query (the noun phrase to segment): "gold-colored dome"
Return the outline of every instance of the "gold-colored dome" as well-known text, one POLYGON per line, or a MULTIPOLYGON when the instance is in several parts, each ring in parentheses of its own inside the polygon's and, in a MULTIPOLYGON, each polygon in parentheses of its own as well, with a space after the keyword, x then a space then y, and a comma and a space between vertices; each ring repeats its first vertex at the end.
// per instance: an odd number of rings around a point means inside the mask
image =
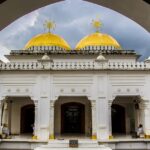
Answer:
POLYGON ((67 42, 62 38, 59 36, 55 34, 49 33, 42 33, 44 34, 40 34, 34 37, 30 40, 28 42, 25 46, 24 49, 28 49, 34 46, 57 46, 66 50, 70 50, 71 49, 67 42))
POLYGON ((112 46, 117 49, 121 49, 121 47, 117 41, 111 36, 106 34, 103 34, 99 32, 95 32, 97 33, 93 33, 87 36, 80 40, 78 44, 77 44, 75 49, 78 50, 82 49, 88 46, 112 46))

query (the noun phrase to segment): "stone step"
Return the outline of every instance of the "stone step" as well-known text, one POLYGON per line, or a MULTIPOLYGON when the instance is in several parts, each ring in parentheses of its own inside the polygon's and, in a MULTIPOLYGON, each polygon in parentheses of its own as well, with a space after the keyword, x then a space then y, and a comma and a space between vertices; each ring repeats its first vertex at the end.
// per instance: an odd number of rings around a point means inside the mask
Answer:
MULTIPOLYGON (((69 140, 53 140, 55 141, 51 141, 47 144, 51 147, 65 147, 65 148, 69 146, 69 140)), ((80 148, 81 147, 98 147, 99 146, 97 141, 87 140, 81 140, 78 142, 80 148)))
POLYGON ((58 149, 63 150, 113 150, 111 148, 107 147, 91 148, 47 148, 39 147, 34 150, 60 150, 58 149))
POLYGON ((53 141, 48 141, 50 142, 46 145, 43 145, 39 147, 35 148, 35 150, 60 150, 58 149, 65 150, 111 150, 111 148, 107 147, 104 145, 98 145, 98 142, 97 141, 89 140, 79 140, 78 144, 78 148, 73 148, 69 147, 69 140, 55 140, 53 141))

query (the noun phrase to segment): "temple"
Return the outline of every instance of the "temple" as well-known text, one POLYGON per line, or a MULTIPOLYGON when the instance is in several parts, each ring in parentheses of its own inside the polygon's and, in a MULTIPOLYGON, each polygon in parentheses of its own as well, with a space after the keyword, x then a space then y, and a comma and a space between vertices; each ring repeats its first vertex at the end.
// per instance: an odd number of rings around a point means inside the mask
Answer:
POLYGON ((119 135, 129 135, 131 138, 139 124, 143 125, 145 138, 150 138, 150 79, 150 58, 142 62, 137 61, 140 56, 133 50, 126 50, 110 35, 102 33, 99 29, 101 25, 98 21, 93 21, 96 31, 82 38, 77 44, 75 48, 71 48, 69 44, 60 36, 52 33, 51 30, 54 26, 54 24, 49 22, 46 25, 49 30, 48 32, 40 34, 30 39, 23 49, 19 50, 11 50, 10 54, 5 56, 11 61, 7 63, 0 62, 0 124, 8 126, 11 136, 29 135, 33 139, 42 140, 67 138, 68 136, 99 140, 115 139, 119 135))

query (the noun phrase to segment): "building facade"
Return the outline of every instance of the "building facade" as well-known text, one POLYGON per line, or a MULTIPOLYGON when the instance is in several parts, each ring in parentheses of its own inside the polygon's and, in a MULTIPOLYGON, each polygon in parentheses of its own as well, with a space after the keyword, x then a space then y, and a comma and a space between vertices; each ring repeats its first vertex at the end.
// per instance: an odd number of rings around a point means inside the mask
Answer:
POLYGON ((138 56, 134 50, 124 50, 114 38, 109 35, 96 32, 84 37, 77 45, 75 49, 71 49, 67 42, 59 36, 51 33, 46 33, 40 34, 32 38, 25 46, 23 50, 12 50, 9 55, 5 56, 11 61, 8 63, 0 63, 0 125, 7 124, 12 135, 33 134, 33 138, 42 140, 53 139, 70 135, 75 137, 78 136, 96 139, 107 139, 115 137, 115 135, 125 135, 134 133, 138 125, 142 124, 144 128, 145 137, 150 138, 150 80, 150 60, 148 59, 143 62, 138 62, 139 54, 138 56))

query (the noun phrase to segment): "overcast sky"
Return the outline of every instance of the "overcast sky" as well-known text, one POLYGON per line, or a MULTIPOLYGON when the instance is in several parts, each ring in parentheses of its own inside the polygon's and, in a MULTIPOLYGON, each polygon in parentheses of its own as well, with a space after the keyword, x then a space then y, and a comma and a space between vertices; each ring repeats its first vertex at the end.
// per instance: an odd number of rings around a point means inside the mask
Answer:
POLYGON ((41 33, 45 32, 43 25, 45 20, 51 20, 56 23, 56 27, 53 33, 58 34, 64 38, 71 46, 73 49, 79 40, 90 33, 95 32, 91 24, 92 19, 100 18, 102 22, 103 26, 102 27, 101 32, 109 34, 115 38, 120 44, 124 49, 135 49, 138 53, 143 55, 142 60, 150 56, 150 33, 134 22, 126 17, 114 11, 101 6, 80 0, 68 0, 62 2, 56 3, 42 8, 32 12, 20 18, 11 24, 0 32, 0 48, 1 52, 0 54, 2 59, 4 54, 8 54, 12 49, 22 49, 28 41, 34 36, 41 33))

